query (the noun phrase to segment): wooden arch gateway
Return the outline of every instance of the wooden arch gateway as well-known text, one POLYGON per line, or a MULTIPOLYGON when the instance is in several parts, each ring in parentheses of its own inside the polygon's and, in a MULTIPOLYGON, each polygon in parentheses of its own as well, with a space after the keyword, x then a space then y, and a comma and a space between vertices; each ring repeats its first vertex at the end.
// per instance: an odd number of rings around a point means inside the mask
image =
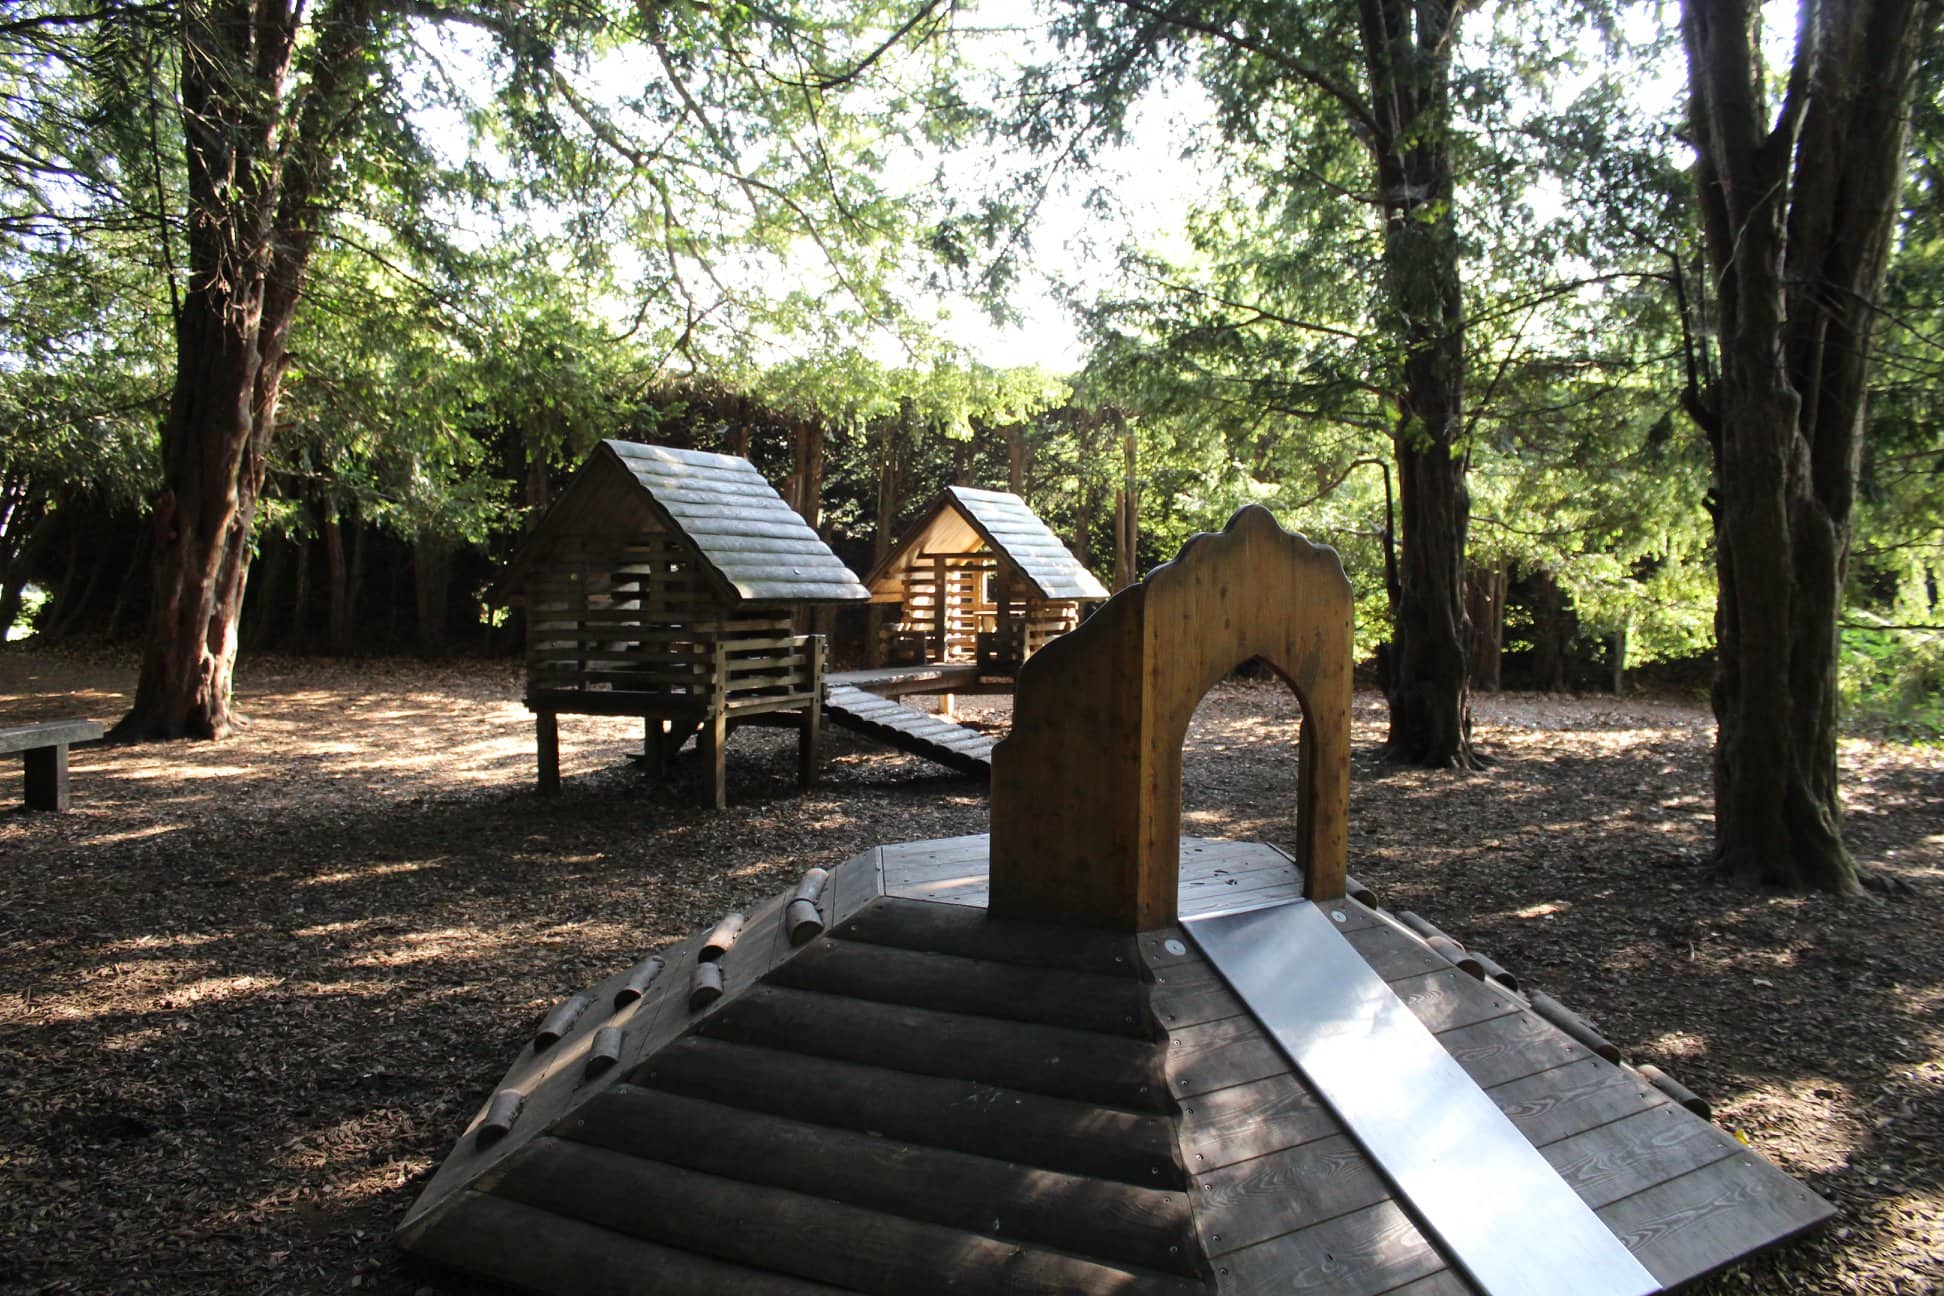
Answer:
POLYGON ((1054 642, 1025 665, 1018 682, 1014 729, 995 749, 992 793, 992 915, 1140 932, 1175 922, 1179 869, 1182 743, 1201 696, 1236 666, 1260 658, 1295 690, 1303 709, 1297 799, 1297 855, 1308 899, 1329 900, 1343 895, 1346 865, 1352 657, 1352 593, 1335 551, 1283 530, 1267 509, 1251 505, 1236 514, 1223 532, 1193 538, 1176 559, 1112 599, 1074 633, 1054 642))

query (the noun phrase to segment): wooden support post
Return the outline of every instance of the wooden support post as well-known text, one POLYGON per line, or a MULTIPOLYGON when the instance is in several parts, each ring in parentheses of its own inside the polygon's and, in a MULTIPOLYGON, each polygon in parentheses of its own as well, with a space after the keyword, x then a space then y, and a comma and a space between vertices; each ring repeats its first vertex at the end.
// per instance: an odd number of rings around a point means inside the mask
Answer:
POLYGON ((553 711, 538 711, 536 715, 536 730, 538 771, 537 788, 539 794, 545 796, 557 795, 560 790, 560 774, 557 717, 553 711))
POLYGON ((799 784, 804 790, 812 787, 816 781, 823 705, 825 640, 822 636, 810 636, 805 645, 807 665, 809 701, 805 705, 800 725, 798 741, 799 784))
POLYGON ((32 810, 67 811, 70 805, 67 743, 27 750, 24 754, 25 774, 25 803, 32 810))
POLYGON ((935 555, 932 560, 934 572, 934 618, 931 660, 942 662, 947 659, 949 640, 950 573, 945 555, 935 555))
POLYGON ((642 767, 649 778, 659 780, 664 772, 668 721, 662 718, 650 716, 644 718, 643 756, 642 767))
POLYGON ((719 640, 715 645, 709 708, 700 732, 701 773, 704 791, 712 808, 718 810, 726 809, 726 747, 728 732, 726 705, 728 684, 727 649, 719 640))

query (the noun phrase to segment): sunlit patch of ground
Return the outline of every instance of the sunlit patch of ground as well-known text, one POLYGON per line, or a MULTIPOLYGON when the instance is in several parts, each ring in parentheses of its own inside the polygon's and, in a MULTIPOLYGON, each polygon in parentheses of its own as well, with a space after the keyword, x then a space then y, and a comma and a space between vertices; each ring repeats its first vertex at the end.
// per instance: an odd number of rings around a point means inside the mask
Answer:
MULTIPOLYGON (((753 729, 731 740, 729 811, 696 809, 689 756, 658 786, 626 759, 641 744, 638 720, 563 719, 561 797, 533 796, 533 729, 509 664, 246 660, 238 681, 247 726, 228 742, 75 751, 72 813, 0 817, 0 1292, 263 1292, 416 1291, 427 1275, 400 1271, 387 1238, 404 1209, 550 1004, 820 866, 880 843, 985 830, 980 785, 833 732, 818 788, 796 791, 793 734, 753 729)), ((1846 1210, 1837 1230, 1717 1281, 1712 1292, 1932 1292, 1920 1260, 1944 1250, 1944 757, 1887 743, 1844 744, 1849 839, 1865 864, 1908 882, 1912 895, 1840 901, 1760 895, 1720 883, 1705 868, 1712 828, 1706 709, 1682 701, 1479 697, 1474 732, 1496 766, 1464 776, 1383 767, 1383 700, 1361 693, 1355 703, 1351 868, 1391 907, 1414 909, 1589 1016, 1631 1056, 1656 1062, 1714 1102, 1723 1122, 1846 1210)), ((1203 703, 1184 750, 1184 822, 1193 833, 1293 840, 1298 711, 1277 684, 1223 683, 1203 703)), ((123 659, 0 650, 0 724, 71 715, 114 719, 135 672, 123 659)), ((1009 698, 962 697, 960 718, 1003 731, 1009 698)))

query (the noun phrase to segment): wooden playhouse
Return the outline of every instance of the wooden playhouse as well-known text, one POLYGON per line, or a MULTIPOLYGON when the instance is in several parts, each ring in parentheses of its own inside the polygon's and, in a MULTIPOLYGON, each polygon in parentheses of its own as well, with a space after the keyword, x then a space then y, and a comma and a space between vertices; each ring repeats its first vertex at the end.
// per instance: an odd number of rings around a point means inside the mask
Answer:
POLYGON ((570 997, 548 1014, 403 1221, 398 1241, 420 1257, 540 1292, 973 1294, 1329 1293, 1333 1296, 1637 1296, 1669 1289, 1830 1218, 1831 1207, 1704 1118, 1691 1094, 1620 1057, 1584 1020, 1408 914, 1387 912, 1346 874, 1351 595, 1337 558, 1249 508, 1032 658, 1020 672, 1015 729, 995 750, 991 834, 876 848, 570 997), (1277 670, 1303 702, 1293 850, 1179 837, 1181 742, 1199 697, 1235 665, 1255 657, 1277 670))
POLYGON ((977 661, 981 674, 1008 675, 1047 642, 1077 626, 1084 605, 1106 599, 1109 593, 1017 494, 954 485, 946 488, 865 581, 873 603, 898 605, 898 618, 886 627, 880 652, 891 665, 977 661))
POLYGON ((693 734, 698 737, 706 792, 717 809, 725 805, 725 744, 731 728, 743 723, 782 723, 798 727, 800 775, 806 786, 814 774, 823 688, 823 639, 793 633, 793 615, 805 606, 866 600, 868 591, 748 461, 737 457, 609 440, 597 445, 504 571, 491 593, 493 602, 524 607, 526 627, 526 704, 536 715, 539 788, 553 794, 559 785, 557 717, 562 714, 641 716, 645 721, 644 758, 655 768, 693 734))

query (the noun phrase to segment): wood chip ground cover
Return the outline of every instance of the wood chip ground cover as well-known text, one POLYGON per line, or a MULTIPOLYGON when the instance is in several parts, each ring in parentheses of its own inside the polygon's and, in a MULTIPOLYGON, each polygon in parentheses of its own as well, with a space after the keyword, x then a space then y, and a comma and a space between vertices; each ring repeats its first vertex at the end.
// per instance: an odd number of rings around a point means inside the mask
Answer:
MULTIPOLYGON (((388 1233, 541 1014, 561 996, 794 880, 876 843, 984 830, 981 785, 835 732, 818 789, 795 792, 792 735, 757 729, 731 741, 729 811, 695 810, 682 775, 654 787, 628 762, 636 721, 564 719, 562 797, 532 796, 532 732, 513 665, 251 659, 238 675, 246 729, 229 742, 75 751, 71 814, 21 812, 11 759, 0 818, 0 1293, 456 1291, 464 1287, 396 1256, 388 1233)), ((1849 838, 1861 861, 1909 890, 1849 900, 1757 894, 1708 873, 1710 721, 1702 704, 1655 699, 1480 697, 1477 735, 1498 766, 1472 776, 1381 766, 1382 699, 1358 696, 1351 867, 1390 907, 1414 909, 1587 1015, 1634 1060, 1653 1062, 1714 1101, 1720 1121, 1843 1208, 1831 1230, 1707 1282, 1706 1292, 1936 1293, 1944 1249, 1944 760, 1934 751, 1857 740, 1843 748, 1849 838)), ((1294 701, 1275 685, 1221 684, 1198 712, 1185 759, 1185 831, 1285 842, 1295 767, 1294 701)), ((119 714, 134 665, 119 656, 0 650, 0 722, 119 714)), ((1005 699, 962 699, 962 717, 1003 728, 1005 699)))

